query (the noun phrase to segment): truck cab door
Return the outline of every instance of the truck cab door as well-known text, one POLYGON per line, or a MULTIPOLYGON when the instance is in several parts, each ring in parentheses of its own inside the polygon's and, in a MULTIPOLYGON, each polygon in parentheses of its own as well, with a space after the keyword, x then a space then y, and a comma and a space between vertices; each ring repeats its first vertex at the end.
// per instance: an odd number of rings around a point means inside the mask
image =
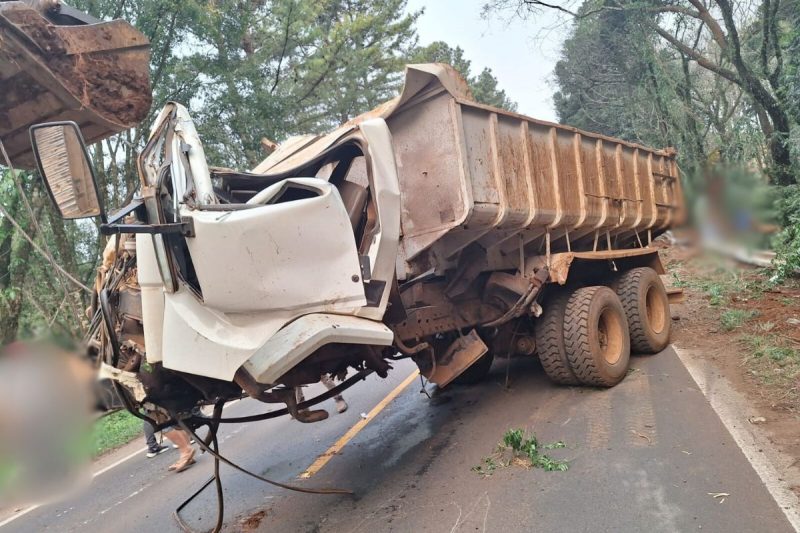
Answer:
POLYGON ((278 311, 299 314, 318 311, 347 313, 366 305, 366 301, 358 254, 349 216, 335 187, 326 181, 315 178, 289 178, 266 188, 245 204, 230 206, 231 210, 185 210, 185 214, 193 218, 195 237, 186 240, 200 287, 204 305, 228 313, 278 311))

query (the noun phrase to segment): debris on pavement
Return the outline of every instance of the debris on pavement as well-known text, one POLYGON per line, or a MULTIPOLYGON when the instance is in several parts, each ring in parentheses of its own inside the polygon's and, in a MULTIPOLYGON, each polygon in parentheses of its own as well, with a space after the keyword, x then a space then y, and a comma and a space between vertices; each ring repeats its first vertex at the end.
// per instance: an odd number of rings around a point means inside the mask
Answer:
POLYGON ((565 448, 566 444, 562 441, 541 445, 534 434, 527 434, 522 428, 515 428, 505 432, 502 442, 498 444, 495 454, 483 459, 482 464, 474 466, 471 470, 487 478, 499 467, 505 467, 515 464, 526 469, 535 468, 541 468, 547 471, 565 471, 569 469, 568 461, 556 460, 541 452, 541 450, 548 450, 565 448))

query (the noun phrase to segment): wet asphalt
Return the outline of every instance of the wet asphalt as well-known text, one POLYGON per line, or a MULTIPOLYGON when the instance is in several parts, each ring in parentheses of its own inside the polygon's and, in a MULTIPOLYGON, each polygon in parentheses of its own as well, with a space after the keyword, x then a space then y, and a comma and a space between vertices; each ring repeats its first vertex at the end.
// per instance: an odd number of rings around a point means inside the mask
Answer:
MULTIPOLYGON (((628 531, 781 532, 794 530, 671 348, 655 356, 633 358, 632 372, 616 388, 605 390, 550 385, 537 363, 529 359, 496 360, 489 379, 480 385, 447 388, 430 398, 421 393, 418 379, 409 386, 309 480, 298 480, 300 474, 413 371, 413 364, 398 364, 386 381, 373 376, 344 394, 351 408, 344 414, 336 414, 331 400, 325 404, 332 416, 326 421, 308 426, 285 418, 223 428, 221 450, 228 458, 266 477, 303 486, 351 489, 354 496, 297 494, 273 487, 222 466, 226 531, 299 532, 419 532, 628 531), (570 463, 567 472, 552 472, 515 465, 497 467, 488 477, 472 470, 493 454, 505 431, 520 427, 533 432, 542 443, 563 441, 567 447, 546 452, 554 458, 570 463)), ((176 507, 209 477, 213 463, 208 455, 201 455, 196 466, 178 475, 165 470, 177 457, 175 450, 150 460, 141 454, 96 477, 88 490, 61 503, 43 506, 0 528, 0 532, 33 531, 162 532, 181 531, 171 514, 176 507)), ((209 531, 216 521, 216 497, 210 488, 182 511, 185 518, 197 531, 209 531)), ((226 416, 241 416, 264 411, 264 406, 247 399, 226 407, 226 416)))

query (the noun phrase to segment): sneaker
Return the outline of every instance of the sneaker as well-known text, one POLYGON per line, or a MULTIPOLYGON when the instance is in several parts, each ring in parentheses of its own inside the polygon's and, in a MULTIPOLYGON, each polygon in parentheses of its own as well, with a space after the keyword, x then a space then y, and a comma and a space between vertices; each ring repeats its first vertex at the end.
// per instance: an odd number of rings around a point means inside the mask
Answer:
POLYGON ((338 413, 342 413, 346 411, 348 408, 348 404, 344 401, 345 400, 340 398, 335 401, 336 406, 338 413))
POLYGON ((147 458, 153 458, 160 454, 165 452, 169 450, 169 447, 161 445, 159 445, 158 448, 154 449, 149 449, 146 455, 147 458))

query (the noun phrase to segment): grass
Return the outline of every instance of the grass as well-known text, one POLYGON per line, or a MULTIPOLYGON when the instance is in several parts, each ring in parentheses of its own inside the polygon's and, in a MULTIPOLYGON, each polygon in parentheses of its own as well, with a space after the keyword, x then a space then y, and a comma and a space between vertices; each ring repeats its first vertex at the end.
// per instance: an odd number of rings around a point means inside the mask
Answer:
POLYGON ((765 358, 775 362, 782 366, 786 364, 793 363, 800 364, 800 355, 797 350, 780 342, 777 337, 766 335, 743 335, 742 340, 752 351, 752 357, 757 358, 765 358))
POLYGON ((142 421, 124 410, 121 410, 98 419, 94 426, 91 437, 92 455, 95 457, 129 442, 134 438, 138 436, 143 438, 143 428, 142 421))
POLYGON ((738 309, 725 309, 720 315, 720 321, 722 328, 726 331, 731 331, 740 327, 748 320, 758 315, 758 311, 738 309))
POLYGON ((485 477, 491 475, 496 469, 514 464, 529 468, 540 468, 547 471, 566 471, 569 467, 568 462, 554 459, 541 452, 547 450, 566 448, 565 442, 560 441, 542 446, 534 434, 529 435, 521 428, 507 430, 503 437, 503 441, 498 445, 494 455, 485 458, 481 464, 473 467, 473 471, 485 477))
MULTIPOLYGON (((124 410, 102 417, 96 421, 89 435, 83 434, 76 444, 75 454, 78 459, 85 459, 87 455, 87 446, 93 458, 127 443, 136 438, 143 438, 143 430, 142 421, 124 410)), ((19 465, 10 459, 0 456, 0 496, 12 491, 18 481, 17 477, 21 475, 21 470, 19 465)))
POLYGON ((0 460, 0 494, 6 493, 12 489, 17 473, 17 468, 15 464, 7 460, 0 460))
POLYGON ((769 285, 767 281, 760 277, 744 276, 739 272, 721 267, 717 267, 705 275, 689 279, 682 278, 673 271, 672 280, 674 287, 689 288, 704 293, 712 306, 722 306, 732 294, 747 299, 759 298, 769 285))
POLYGON ((749 375, 755 378, 762 393, 772 404, 796 412, 800 409, 800 345, 795 332, 786 322, 787 318, 800 316, 800 300, 797 293, 800 284, 799 280, 786 279, 777 287, 769 278, 771 274, 765 270, 739 269, 708 256, 697 256, 684 263, 671 263, 672 285, 686 288, 690 298, 706 304, 698 306, 709 320, 710 333, 729 334, 722 338, 737 341, 739 348, 731 351, 731 355, 741 358, 741 365, 749 375), (780 305, 784 308, 785 314, 780 313, 780 305))

